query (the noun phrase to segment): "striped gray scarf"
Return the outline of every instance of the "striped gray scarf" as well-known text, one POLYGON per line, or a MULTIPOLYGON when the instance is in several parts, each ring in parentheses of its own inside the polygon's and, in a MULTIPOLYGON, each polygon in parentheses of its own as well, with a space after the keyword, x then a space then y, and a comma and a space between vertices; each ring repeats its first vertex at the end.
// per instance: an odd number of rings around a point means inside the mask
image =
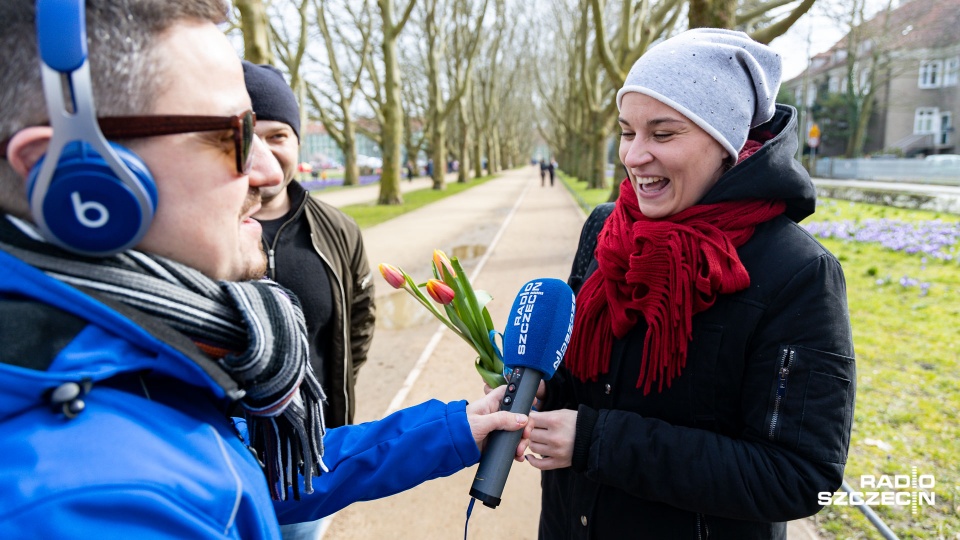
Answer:
POLYGON ((219 365, 245 392, 241 402, 248 422, 250 443, 262 460, 272 497, 284 501, 291 486, 296 500, 300 498, 297 471, 303 474, 306 494, 312 492, 312 477, 327 470, 322 461, 324 425, 320 404, 325 396, 308 362, 308 347, 304 317, 298 300, 288 291, 269 279, 244 282, 217 282, 189 267, 155 255, 131 250, 109 258, 94 259, 71 254, 51 244, 27 237, 22 221, 17 232, 9 220, 0 218, 0 248, 60 281, 98 294, 160 320, 191 339, 199 349, 216 360, 219 365))

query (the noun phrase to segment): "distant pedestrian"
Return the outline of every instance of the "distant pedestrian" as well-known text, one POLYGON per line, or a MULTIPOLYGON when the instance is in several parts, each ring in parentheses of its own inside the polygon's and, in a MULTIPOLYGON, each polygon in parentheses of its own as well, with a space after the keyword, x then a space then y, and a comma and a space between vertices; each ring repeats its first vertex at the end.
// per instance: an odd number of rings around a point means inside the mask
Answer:
POLYGON ((549 174, 549 178, 551 187, 555 186, 554 185, 555 177, 555 173, 557 165, 556 160, 552 158, 547 167, 547 170, 549 174))
POLYGON ((406 165, 406 169, 408 182, 412 182, 412 181, 414 177, 414 169, 415 165, 412 161, 408 161, 406 165))
POLYGON ((545 187, 545 179, 548 167, 547 162, 542 158, 539 162, 540 167, 541 187, 545 187))

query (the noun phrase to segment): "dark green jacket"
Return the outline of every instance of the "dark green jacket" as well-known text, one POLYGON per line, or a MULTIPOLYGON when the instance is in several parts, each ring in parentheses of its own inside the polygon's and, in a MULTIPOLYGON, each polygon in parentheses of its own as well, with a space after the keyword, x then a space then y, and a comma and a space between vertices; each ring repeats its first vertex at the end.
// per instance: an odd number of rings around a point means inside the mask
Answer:
MULTIPOLYGON (((291 220, 306 219, 309 225, 313 247, 321 260, 330 282, 333 295, 333 340, 325 373, 324 388, 328 400, 326 418, 328 425, 335 426, 353 423, 355 412, 355 385, 360 367, 365 363, 374 332, 375 320, 374 285, 360 230, 355 221, 338 209, 307 194, 297 181, 292 181, 288 187, 288 193, 293 204, 300 204, 291 220)), ((285 249, 282 239, 276 250, 285 249)))

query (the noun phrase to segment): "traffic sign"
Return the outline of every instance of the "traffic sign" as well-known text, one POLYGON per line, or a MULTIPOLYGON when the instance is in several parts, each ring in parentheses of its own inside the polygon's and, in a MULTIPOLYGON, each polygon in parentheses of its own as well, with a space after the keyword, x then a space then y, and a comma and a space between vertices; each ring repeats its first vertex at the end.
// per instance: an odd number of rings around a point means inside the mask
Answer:
POLYGON ((807 141, 807 145, 811 148, 816 148, 819 146, 821 133, 819 126, 814 122, 809 130, 808 135, 807 141))

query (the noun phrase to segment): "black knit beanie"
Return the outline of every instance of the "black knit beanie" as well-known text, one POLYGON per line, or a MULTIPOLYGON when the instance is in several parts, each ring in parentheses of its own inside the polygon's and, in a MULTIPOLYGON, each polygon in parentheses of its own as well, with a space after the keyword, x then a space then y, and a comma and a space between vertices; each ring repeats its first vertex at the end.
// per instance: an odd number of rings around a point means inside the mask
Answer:
POLYGON ((270 65, 259 65, 243 60, 242 62, 246 87, 251 99, 254 112, 258 120, 269 120, 281 122, 290 125, 297 136, 299 141, 300 117, 299 108, 294 93, 287 84, 282 73, 276 68, 270 65))

